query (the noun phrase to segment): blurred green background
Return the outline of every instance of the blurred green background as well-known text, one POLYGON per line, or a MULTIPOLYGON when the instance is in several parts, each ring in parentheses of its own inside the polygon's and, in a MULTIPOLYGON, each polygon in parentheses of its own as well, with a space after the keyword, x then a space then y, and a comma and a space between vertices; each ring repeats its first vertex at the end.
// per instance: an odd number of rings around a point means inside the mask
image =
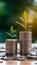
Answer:
MULTIPOLYGON (((22 12, 23 14, 24 10, 28 10, 26 9, 30 10, 28 9, 35 11, 36 14, 35 15, 33 23, 32 34, 32 41, 33 43, 37 43, 37 0, 0 0, 0 43, 4 43, 5 42, 7 38, 11 38, 4 32, 10 32, 10 27, 13 26, 15 30, 16 29, 17 31, 17 24, 16 26, 15 21, 19 19, 20 16, 22 16, 22 12)), ((18 34, 19 30, 18 28, 17 34, 17 38, 18 38, 18 34)), ((20 28, 20 27, 19 26, 19 28, 20 28)))

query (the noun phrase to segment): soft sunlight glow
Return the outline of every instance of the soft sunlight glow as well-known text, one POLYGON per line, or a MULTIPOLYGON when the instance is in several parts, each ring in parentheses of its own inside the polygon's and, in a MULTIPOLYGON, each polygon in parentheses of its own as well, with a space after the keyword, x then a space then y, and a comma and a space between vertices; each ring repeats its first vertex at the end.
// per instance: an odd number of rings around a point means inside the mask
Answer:
POLYGON ((36 2, 37 2, 37 0, 33 0, 36 2))
POLYGON ((37 12, 35 12, 34 17, 36 20, 37 18, 37 12))
POLYGON ((33 22, 34 16, 34 11, 32 10, 30 10, 28 16, 28 22, 31 23, 33 22))
POLYGON ((37 5, 37 0, 34 0, 33 5, 37 5))

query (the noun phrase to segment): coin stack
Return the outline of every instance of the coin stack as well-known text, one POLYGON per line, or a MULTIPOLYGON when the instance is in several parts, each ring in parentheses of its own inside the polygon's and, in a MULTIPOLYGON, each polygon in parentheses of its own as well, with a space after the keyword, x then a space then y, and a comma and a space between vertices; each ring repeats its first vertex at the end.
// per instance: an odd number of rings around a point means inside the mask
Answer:
POLYGON ((28 31, 24 31, 26 32, 20 32, 20 55, 25 55, 30 54, 31 50, 31 46, 32 40, 32 32, 28 31))
POLYGON ((12 56, 17 54, 17 39, 7 39, 6 42, 6 56, 12 56))

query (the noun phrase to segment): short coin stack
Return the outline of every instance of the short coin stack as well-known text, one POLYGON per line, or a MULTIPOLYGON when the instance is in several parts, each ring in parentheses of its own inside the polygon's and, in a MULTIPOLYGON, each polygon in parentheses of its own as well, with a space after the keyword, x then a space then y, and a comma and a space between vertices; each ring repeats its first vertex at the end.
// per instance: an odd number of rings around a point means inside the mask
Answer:
POLYGON ((7 39, 6 42, 6 56, 12 56, 17 54, 17 39, 7 39))

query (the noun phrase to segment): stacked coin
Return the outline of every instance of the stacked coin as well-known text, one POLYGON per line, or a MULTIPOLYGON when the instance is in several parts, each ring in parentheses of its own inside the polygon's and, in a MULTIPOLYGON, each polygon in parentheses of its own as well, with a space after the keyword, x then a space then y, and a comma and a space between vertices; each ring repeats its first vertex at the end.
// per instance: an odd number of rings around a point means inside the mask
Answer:
POLYGON ((17 39, 7 39, 6 42, 6 55, 8 56, 12 56, 17 54, 17 39))
POLYGON ((31 50, 31 46, 32 40, 32 32, 28 31, 24 31, 26 32, 20 32, 20 53, 21 55, 25 55, 30 54, 31 50))

